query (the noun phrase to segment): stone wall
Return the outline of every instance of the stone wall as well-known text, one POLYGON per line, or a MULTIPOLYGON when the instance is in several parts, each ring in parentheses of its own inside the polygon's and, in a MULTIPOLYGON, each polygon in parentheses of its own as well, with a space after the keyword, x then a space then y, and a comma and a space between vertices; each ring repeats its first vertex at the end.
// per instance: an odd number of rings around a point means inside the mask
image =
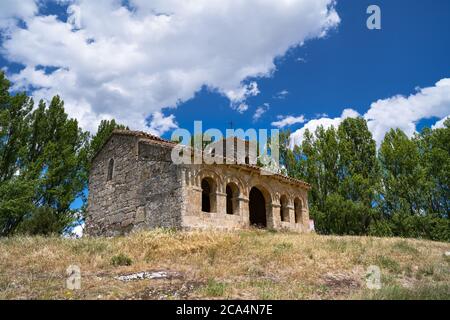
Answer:
POLYGON ((171 162, 171 149, 163 144, 149 144, 132 135, 113 135, 94 159, 90 175, 88 206, 86 224, 86 234, 94 236, 102 235, 111 236, 122 235, 135 230, 160 227, 181 228, 181 209, 184 201, 182 197, 180 169, 171 162), (108 167, 112 158, 114 162, 113 178, 108 182, 108 167))
POLYGON ((96 236, 100 235, 113 236, 122 234, 131 230, 134 226, 134 221, 139 200, 138 197, 138 186, 136 183, 139 177, 139 167, 136 159, 135 136, 116 135, 111 137, 93 161, 89 182, 89 193, 86 223, 86 234, 96 236), (108 173, 110 160, 114 160, 112 179, 108 181, 108 173))
POLYGON ((139 174, 140 178, 138 191, 139 203, 138 209, 139 214, 136 221, 136 227, 145 229, 158 227, 171 228, 181 228, 181 212, 184 201, 181 180, 181 171, 179 166, 173 164, 171 160, 171 148, 163 145, 157 145, 140 141, 138 145, 139 151, 139 174))

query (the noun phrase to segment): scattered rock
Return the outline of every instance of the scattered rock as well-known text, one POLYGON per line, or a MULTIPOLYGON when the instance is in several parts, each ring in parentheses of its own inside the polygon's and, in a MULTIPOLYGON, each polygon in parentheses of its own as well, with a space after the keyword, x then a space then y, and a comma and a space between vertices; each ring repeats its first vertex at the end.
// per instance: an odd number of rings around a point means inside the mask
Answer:
POLYGON ((450 257, 450 251, 447 251, 447 253, 446 251, 444 255, 448 257, 450 257))
POLYGON ((334 292, 339 292, 344 293, 360 287, 361 285, 359 281, 351 274, 337 273, 328 273, 322 278, 326 286, 334 292))
POLYGON ((192 298, 195 298, 195 291, 199 288, 205 284, 198 282, 173 282, 169 284, 164 284, 154 287, 150 287, 134 295, 127 298, 133 300, 166 300, 170 299, 175 300, 184 300, 192 298))
POLYGON ((149 279, 153 279, 157 280, 162 279, 172 279, 181 277, 181 274, 177 273, 178 272, 166 271, 152 271, 150 272, 142 272, 131 274, 126 275, 122 275, 115 277, 115 279, 126 282, 144 280, 149 279))

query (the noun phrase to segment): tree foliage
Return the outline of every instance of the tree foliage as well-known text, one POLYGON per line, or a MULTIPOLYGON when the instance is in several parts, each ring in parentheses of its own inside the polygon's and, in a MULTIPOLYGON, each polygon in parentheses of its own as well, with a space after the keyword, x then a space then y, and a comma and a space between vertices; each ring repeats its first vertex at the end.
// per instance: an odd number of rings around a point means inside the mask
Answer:
POLYGON ((282 133, 284 147, 281 148, 281 160, 290 176, 304 180, 311 184, 310 200, 311 216, 315 219, 317 231, 326 234, 339 234, 417 237, 446 241, 450 240, 449 210, 450 206, 450 120, 446 121, 443 128, 435 129, 425 129, 411 139, 399 129, 388 131, 378 150, 364 118, 345 119, 338 128, 331 127, 327 129, 320 127, 314 132, 305 131, 302 146, 289 147, 289 131, 282 133))
POLYGON ((0 236, 8 235, 16 233, 43 234, 60 233, 76 219, 78 219, 77 210, 70 208, 76 198, 83 197, 87 186, 90 158, 101 146, 114 128, 124 128, 116 124, 114 120, 102 122, 96 135, 91 139, 90 135, 79 127, 77 120, 69 118, 64 108, 64 102, 56 95, 49 104, 41 100, 35 108, 34 101, 24 93, 10 93, 10 84, 3 73, 0 73, 0 236))

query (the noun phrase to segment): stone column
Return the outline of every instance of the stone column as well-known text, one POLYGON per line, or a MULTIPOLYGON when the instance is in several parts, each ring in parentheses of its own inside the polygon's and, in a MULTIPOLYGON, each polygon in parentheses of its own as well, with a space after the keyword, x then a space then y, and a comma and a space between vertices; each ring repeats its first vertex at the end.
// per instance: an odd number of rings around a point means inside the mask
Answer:
POLYGON ((280 229, 281 227, 281 205, 279 204, 272 204, 272 214, 273 228, 276 229, 280 229))
POLYGON ((244 227, 249 227, 250 225, 250 220, 249 203, 249 199, 245 197, 239 197, 237 200, 239 211, 242 221, 244 227))
POLYGON ((287 208, 290 226, 295 229, 295 209, 293 205, 288 205, 287 208))
POLYGON ((240 208, 239 197, 234 197, 231 199, 232 209, 233 215, 240 215, 240 208))
MULTIPOLYGON (((227 194, 225 193, 220 192, 216 192, 216 205, 216 211, 212 210, 212 212, 215 212, 221 214, 226 214, 226 206, 227 194)), ((214 208, 214 205, 211 200, 211 207, 214 208)))
POLYGON ((274 210, 274 206, 272 203, 268 203, 267 205, 266 203, 266 215, 267 225, 267 229, 275 229, 275 220, 273 214, 274 210))

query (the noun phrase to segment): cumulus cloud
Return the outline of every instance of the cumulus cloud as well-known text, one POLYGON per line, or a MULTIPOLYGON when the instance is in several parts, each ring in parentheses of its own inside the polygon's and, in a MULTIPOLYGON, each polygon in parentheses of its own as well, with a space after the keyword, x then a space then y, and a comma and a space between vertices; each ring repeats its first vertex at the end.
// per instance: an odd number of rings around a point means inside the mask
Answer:
POLYGON ((175 120, 175 116, 173 115, 167 116, 166 118, 162 112, 156 111, 158 112, 153 113, 149 128, 149 132, 152 134, 160 136, 169 131, 178 128, 177 122, 176 124, 175 120))
POLYGON ((410 137, 416 132, 416 123, 422 119, 433 118, 433 117, 442 118, 450 114, 450 78, 439 80, 434 86, 418 89, 418 92, 407 97, 403 96, 395 96, 387 99, 379 100, 371 104, 369 111, 363 116, 368 122, 369 128, 378 144, 383 140, 386 133, 392 128, 398 128, 402 130, 410 137))
POLYGON ((449 120, 450 116, 448 116, 444 118, 435 123, 432 127, 433 131, 435 129, 444 128, 444 123, 448 118, 449 120))
POLYGON ((291 136, 291 148, 295 145, 300 145, 303 141, 305 132, 308 130, 311 132, 315 132, 318 127, 322 126, 326 129, 332 126, 336 128, 341 124, 341 122, 347 118, 356 118, 360 116, 358 112, 352 109, 345 109, 340 117, 334 118, 330 118, 326 117, 312 120, 308 121, 302 128, 295 131, 291 136))
POLYGON ((258 107, 256 110, 254 115, 253 116, 253 121, 255 122, 257 121, 269 110, 270 106, 268 103, 264 103, 263 105, 258 107))
POLYGON ((15 89, 32 89, 37 98, 47 98, 59 93, 65 101, 69 115, 77 117, 84 129, 95 130, 100 120, 114 118, 131 128, 146 129, 146 117, 167 107, 174 107, 194 97, 195 93, 205 86, 224 95, 230 99, 232 107, 241 112, 247 98, 259 92, 256 82, 247 80, 271 76, 275 70, 274 59, 283 55, 292 47, 301 45, 307 40, 324 36, 328 30, 338 25, 339 18, 334 8, 334 0, 249 0, 243 1, 201 0, 195 1, 173 0, 130 0, 126 2, 117 0, 92 1, 88 0, 53 0, 68 5, 68 21, 61 21, 58 17, 39 12, 36 4, 46 1, 20 0, 1 0, 0 5, 0 25, 8 36, 3 40, 2 53, 9 61, 25 65, 24 69, 17 74, 9 75, 15 84, 15 89), (10 24, 15 19, 21 19, 24 23, 10 24))
MULTIPOLYGON (((427 87, 422 89, 418 88, 416 93, 406 97, 399 95, 390 98, 379 100, 371 104, 369 109, 363 116, 368 122, 368 127, 379 147, 386 133, 391 129, 401 129, 411 138, 416 131, 416 124, 423 119, 437 118, 441 119, 432 128, 442 127, 445 120, 450 115, 450 78, 445 78, 438 81, 433 87, 427 87)), ((293 133, 291 139, 293 144, 301 144, 306 128, 313 132, 318 126, 322 125, 326 128, 332 125, 336 127, 346 118, 360 116, 357 112, 351 109, 345 109, 341 117, 331 119, 326 117, 309 121, 304 127, 293 133)))
POLYGON ((229 99, 231 103, 231 107, 241 113, 245 112, 248 108, 248 104, 244 103, 249 97, 257 96, 260 92, 257 83, 253 81, 247 85, 244 85, 239 88, 235 90, 230 90, 224 93, 229 99))
POLYGON ((279 128, 283 128, 289 126, 291 126, 295 124, 304 123, 305 121, 305 117, 302 115, 297 117, 291 116, 278 116, 278 121, 274 122, 272 122, 272 126, 279 128))
POLYGON ((0 29, 8 28, 12 27, 16 24, 17 20, 24 20, 35 15, 38 11, 38 6, 34 0, 19 0, 21 1, 13 0, 2 0, 0 4, 0 29))

